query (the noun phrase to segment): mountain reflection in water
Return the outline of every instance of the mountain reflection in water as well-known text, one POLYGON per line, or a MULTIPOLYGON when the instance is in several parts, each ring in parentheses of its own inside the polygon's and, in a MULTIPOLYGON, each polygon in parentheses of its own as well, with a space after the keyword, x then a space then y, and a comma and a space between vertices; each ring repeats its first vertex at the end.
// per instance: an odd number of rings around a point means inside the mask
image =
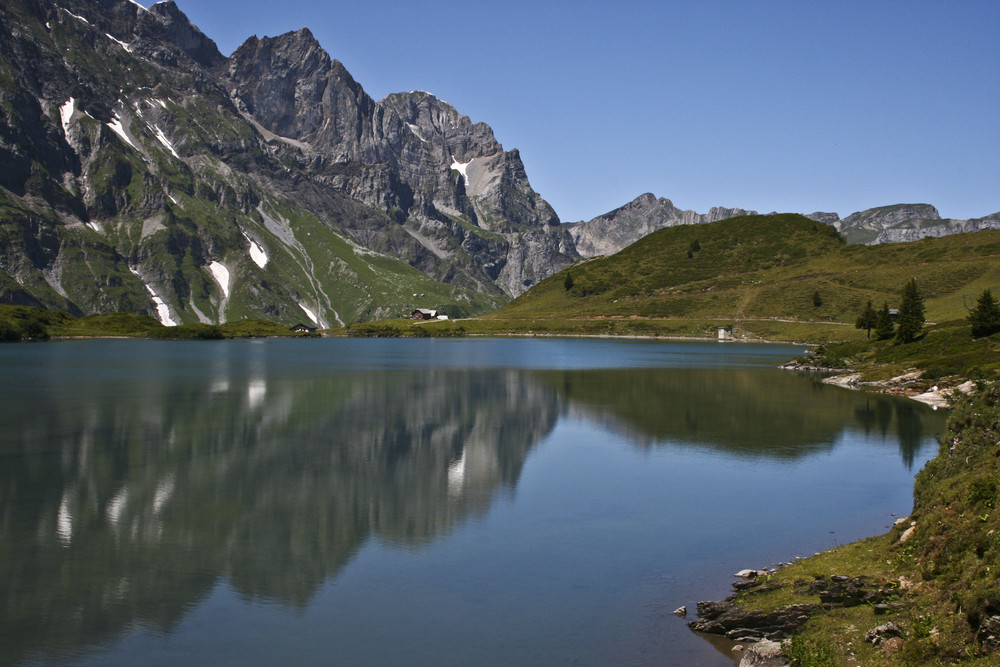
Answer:
POLYGON ((244 599, 305 608, 323 583, 335 577, 369 539, 410 549, 422 549, 468 519, 485 515, 497 493, 513 493, 530 451, 554 429, 560 417, 581 418, 623 435, 637 447, 705 448, 734 457, 795 459, 833 448, 844 429, 876 431, 897 441, 903 461, 910 467, 926 433, 937 429, 938 416, 897 400, 834 389, 803 376, 750 369, 580 369, 415 367, 370 369, 280 367, 280 361, 258 352, 223 353, 200 364, 171 367, 154 359, 109 357, 92 365, 62 357, 48 365, 10 366, 0 389, 0 498, 4 512, 0 533, 0 595, 3 599, 1 662, 76 654, 141 625, 169 632, 224 579, 244 599))

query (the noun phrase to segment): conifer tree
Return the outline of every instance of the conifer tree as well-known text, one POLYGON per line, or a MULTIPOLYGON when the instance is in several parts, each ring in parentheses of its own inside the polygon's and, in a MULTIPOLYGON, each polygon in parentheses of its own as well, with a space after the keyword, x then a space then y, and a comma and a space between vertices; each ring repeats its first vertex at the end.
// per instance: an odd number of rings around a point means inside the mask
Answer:
POLYGON ((1000 305, 992 295, 991 290, 985 289, 978 299, 977 304, 969 313, 968 319, 972 327, 972 334, 974 338, 984 337, 1000 331, 1000 305))
POLYGON ((874 308, 871 300, 868 301, 864 309, 858 317, 855 324, 856 328, 866 330, 867 337, 870 341, 872 329, 877 325, 878 313, 874 308))
POLYGON ((891 338, 894 333, 894 327, 887 302, 884 302, 883 308, 878 311, 875 326, 875 334, 877 340, 885 340, 891 338))
POLYGON ((915 279, 911 278, 904 287, 901 299, 898 321, 898 328, 896 336, 897 341, 901 343, 907 343, 911 342, 921 335, 925 317, 923 300, 917 287, 915 279))

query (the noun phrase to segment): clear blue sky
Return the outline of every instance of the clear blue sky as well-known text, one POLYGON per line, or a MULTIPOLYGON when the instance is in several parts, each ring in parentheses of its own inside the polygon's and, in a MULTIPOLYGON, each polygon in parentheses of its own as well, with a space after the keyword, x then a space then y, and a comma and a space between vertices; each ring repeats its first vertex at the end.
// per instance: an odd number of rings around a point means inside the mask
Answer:
POLYGON ((857 210, 896 203, 933 203, 946 218, 980 217, 1000 210, 1000 3, 996 0, 868 2, 758 1, 432 0, 176 0, 181 10, 229 56, 249 35, 272 36, 307 26, 375 100, 397 91, 428 90, 474 120, 488 123, 505 149, 519 148, 532 186, 553 205, 563 222, 588 219, 619 206, 648 191, 701 213, 716 205, 768 211, 835 211, 843 217, 857 210))

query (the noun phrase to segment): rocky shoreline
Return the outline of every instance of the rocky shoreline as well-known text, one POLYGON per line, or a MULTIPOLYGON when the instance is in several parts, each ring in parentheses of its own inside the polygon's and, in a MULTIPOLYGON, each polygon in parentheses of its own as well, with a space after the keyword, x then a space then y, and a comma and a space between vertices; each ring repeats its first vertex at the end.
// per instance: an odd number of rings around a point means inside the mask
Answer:
MULTIPOLYGON (((741 580, 733 584, 734 593, 721 601, 705 601, 697 603, 697 619, 687 623, 692 631, 723 636, 737 643, 732 650, 741 655, 739 667, 788 667, 789 662, 785 652, 787 640, 817 612, 865 604, 871 606, 876 616, 896 610, 901 606, 896 600, 899 595, 899 582, 876 582, 864 576, 835 575, 810 581, 798 580, 793 583, 793 595, 819 596, 820 603, 790 604, 768 612, 760 611, 737 603, 737 596, 758 594, 779 589, 784 585, 770 583, 768 576, 776 570, 744 570, 733 575, 741 580)), ((864 640, 877 646, 891 641, 900 634, 894 623, 887 623, 874 628, 866 633, 864 640)), ((682 608, 674 612, 680 616, 687 612, 682 608)))
POLYGON ((863 381, 861 373, 845 368, 835 368, 823 367, 796 360, 780 366, 786 370, 831 373, 829 377, 823 378, 822 382, 847 388, 872 390, 887 394, 907 397, 937 408, 949 407, 956 393, 969 394, 974 390, 974 382, 958 376, 943 377, 932 381, 923 378, 923 371, 916 370, 884 380, 872 381, 863 381))

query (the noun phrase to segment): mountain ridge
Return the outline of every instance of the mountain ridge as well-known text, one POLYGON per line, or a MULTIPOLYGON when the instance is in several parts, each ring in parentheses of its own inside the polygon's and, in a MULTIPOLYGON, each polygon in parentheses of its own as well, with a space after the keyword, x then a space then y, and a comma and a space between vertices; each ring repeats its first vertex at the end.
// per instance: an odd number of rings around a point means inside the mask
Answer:
MULTIPOLYGON (((578 252, 585 257, 604 256, 614 254, 652 232, 673 226, 706 223, 747 215, 756 215, 756 211, 735 208, 713 207, 705 214, 677 208, 671 200, 646 192, 624 205, 587 221, 565 223, 576 243, 578 252)), ((853 213, 842 219, 836 212, 816 212, 799 215, 832 226, 850 243, 875 244, 916 241, 922 238, 1000 228, 1000 212, 979 218, 964 220, 942 218, 935 207, 925 204, 898 204, 867 209, 853 213)))

